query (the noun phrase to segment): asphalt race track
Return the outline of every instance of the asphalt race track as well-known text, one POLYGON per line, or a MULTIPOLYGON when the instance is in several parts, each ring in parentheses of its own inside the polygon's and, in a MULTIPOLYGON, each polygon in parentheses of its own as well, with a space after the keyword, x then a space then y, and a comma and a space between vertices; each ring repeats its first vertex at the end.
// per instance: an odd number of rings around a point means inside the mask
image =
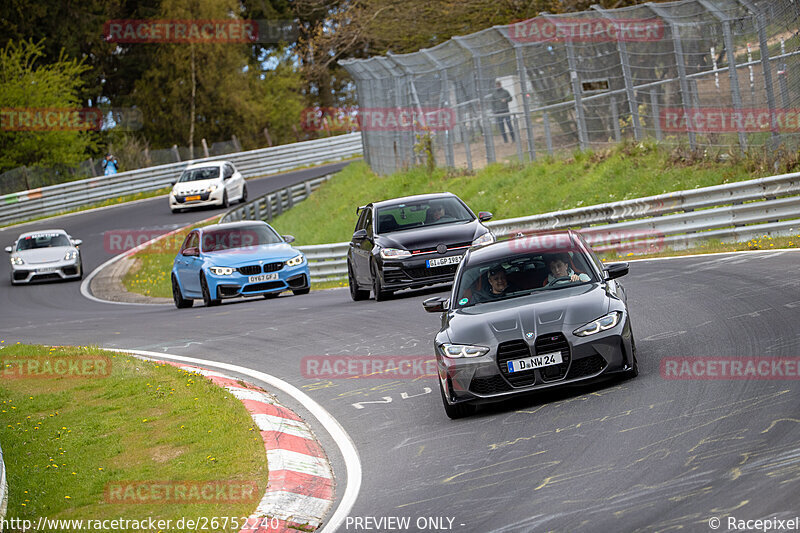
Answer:
MULTIPOLYGON (((800 286, 797 253, 789 251, 682 258, 631 263, 631 273, 622 280, 628 292, 640 367, 639 377, 482 408, 474 417, 452 422, 445 416, 435 379, 346 379, 319 381, 302 376, 301 359, 306 356, 369 355, 430 356, 439 318, 422 310, 422 300, 447 288, 402 293, 387 302, 352 302, 346 289, 313 292, 305 296, 229 301, 212 309, 103 304, 82 298, 77 282, 11 287, 7 259, 0 268, 0 338, 8 342, 87 345, 166 352, 238 365, 274 375, 304 390, 338 420, 356 444, 364 473, 361 489, 350 518, 411 517, 409 531, 708 531, 711 517, 788 519, 800 514, 800 399, 799 379, 747 380, 672 380, 661 377, 660 359, 675 356, 797 357, 800 353, 800 286)), ((8 246, 20 231, 60 226, 82 241, 86 273, 113 256, 102 249, 104 230, 171 228, 211 216, 214 209, 171 216, 164 198, 0 230, 0 239, 8 246)), ((315 169, 249 182, 251 197, 302 179, 315 169)), ((315 428, 332 457, 340 496, 346 481, 342 460, 322 427, 315 428)))

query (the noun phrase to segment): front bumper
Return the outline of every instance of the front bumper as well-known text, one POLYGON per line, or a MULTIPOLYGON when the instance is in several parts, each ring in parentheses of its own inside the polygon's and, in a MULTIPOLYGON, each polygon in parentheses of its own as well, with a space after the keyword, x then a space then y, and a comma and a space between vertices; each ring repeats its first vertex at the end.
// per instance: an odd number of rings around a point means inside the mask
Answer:
POLYGON ((434 253, 420 254, 415 256, 399 259, 380 259, 378 263, 383 287, 388 290, 399 290, 407 288, 417 288, 437 284, 453 282, 458 264, 431 267, 427 267, 428 260, 445 258, 464 255, 467 249, 459 249, 442 254, 434 253))
POLYGON ((286 290, 302 290, 310 287, 310 276, 307 261, 304 264, 292 267, 285 266, 277 272, 278 279, 251 283, 248 276, 237 272, 226 276, 216 275, 210 272, 205 273, 210 291, 220 299, 234 298, 241 296, 254 296, 273 293, 279 293, 286 290))
MULTIPOLYGON (((498 350, 496 345, 484 357, 451 359, 443 356, 436 350, 439 376, 450 404, 465 402, 478 404, 505 400, 513 396, 573 385, 578 385, 630 370, 633 360, 630 326, 626 316, 625 323, 605 332, 588 337, 578 337, 566 332, 561 332, 567 352, 561 351, 566 363, 549 367, 510 374, 502 369, 506 362, 498 363, 498 350)), ((558 334, 540 334, 535 342, 558 334)), ((534 354, 534 342, 530 342, 530 353, 534 354)))
POLYGON ((11 284, 24 284, 39 281, 60 280, 79 279, 82 275, 82 268, 79 256, 74 260, 32 264, 12 265, 11 272, 11 284))
POLYGON ((184 208, 222 205, 223 201, 224 188, 219 188, 212 192, 205 192, 196 194, 184 195, 176 195, 172 192, 169 197, 170 208, 174 210, 184 208), (200 199, 190 200, 187 198, 198 197, 200 199))

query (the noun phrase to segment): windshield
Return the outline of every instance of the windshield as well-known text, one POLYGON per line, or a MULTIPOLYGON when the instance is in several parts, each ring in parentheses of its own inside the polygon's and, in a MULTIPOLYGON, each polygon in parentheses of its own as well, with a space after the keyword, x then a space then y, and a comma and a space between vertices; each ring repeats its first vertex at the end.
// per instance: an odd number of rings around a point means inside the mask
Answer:
POLYGON ((187 182, 216 179, 220 174, 220 169, 217 165, 212 167, 205 167, 185 170, 181 176, 178 182, 187 182))
POLYGON ((493 261, 465 265, 460 277, 456 299, 456 308, 463 308, 477 304, 522 296, 538 291, 555 290, 598 280, 590 267, 586 256, 578 248, 551 253, 538 252, 516 255, 493 261))
POLYGON ((53 247, 73 246, 72 244, 66 235, 58 233, 50 233, 48 234, 38 234, 25 237, 19 240, 17 244, 17 251, 53 247))
POLYGON ((444 197, 421 201, 400 204, 379 208, 377 212, 377 233, 382 234, 414 228, 445 224, 461 223, 472 221, 475 216, 455 197, 444 197))
POLYGON ((256 225, 252 226, 246 226, 207 231, 203 233, 202 240, 202 252, 211 252, 232 249, 239 249, 257 246, 267 244, 274 244, 283 242, 282 238, 269 227, 264 225, 256 225))

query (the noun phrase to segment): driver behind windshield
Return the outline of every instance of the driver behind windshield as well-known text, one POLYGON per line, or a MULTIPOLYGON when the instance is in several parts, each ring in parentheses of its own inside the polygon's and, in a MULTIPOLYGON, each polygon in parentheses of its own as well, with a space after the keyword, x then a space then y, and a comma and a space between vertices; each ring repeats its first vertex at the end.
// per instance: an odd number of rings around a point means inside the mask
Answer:
POLYGON ((501 265, 496 265, 489 270, 488 275, 488 288, 476 294, 478 300, 484 302, 500 298, 518 290, 517 288, 509 284, 505 268, 501 265))
POLYGON ((576 273, 570 266, 569 255, 562 253, 550 255, 546 260, 546 265, 549 272, 548 276, 543 285, 554 283, 572 282, 579 281, 586 282, 590 281, 590 277, 586 273, 580 272, 576 273))
POLYGON ((431 204, 426 213, 426 217, 425 224, 432 224, 437 222, 445 216, 445 209, 443 204, 439 203, 435 204, 431 204))

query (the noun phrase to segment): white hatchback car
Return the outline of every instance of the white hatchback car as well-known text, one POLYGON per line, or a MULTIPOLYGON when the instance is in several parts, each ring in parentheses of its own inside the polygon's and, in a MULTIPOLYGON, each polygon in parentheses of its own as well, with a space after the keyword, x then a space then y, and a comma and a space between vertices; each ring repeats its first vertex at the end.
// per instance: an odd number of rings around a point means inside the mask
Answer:
POLYGON ((6 247, 5 251, 11 254, 11 284, 18 284, 29 283, 33 281, 81 279, 83 275, 81 256, 78 247, 83 242, 79 239, 73 239, 63 229, 54 229, 24 233, 20 235, 13 246, 6 247))
POLYGON ((187 208, 205 206, 218 206, 227 207, 230 202, 237 201, 245 202, 247 198, 247 189, 245 181, 242 175, 230 161, 214 161, 189 165, 174 184, 169 197, 170 208, 173 212, 179 212, 187 208))

